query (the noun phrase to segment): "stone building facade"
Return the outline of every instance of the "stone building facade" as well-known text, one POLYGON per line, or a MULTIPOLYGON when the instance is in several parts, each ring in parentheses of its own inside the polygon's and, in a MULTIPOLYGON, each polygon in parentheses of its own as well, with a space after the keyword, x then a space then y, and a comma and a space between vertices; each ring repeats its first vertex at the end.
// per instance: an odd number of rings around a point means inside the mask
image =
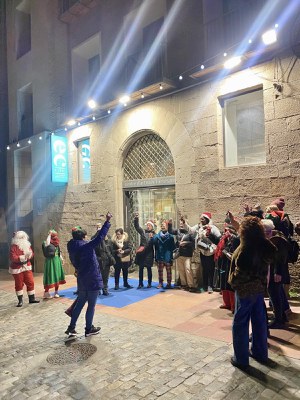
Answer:
MULTIPOLYGON (((20 140, 20 147, 13 143, 8 154, 8 200, 7 215, 9 237, 15 229, 28 229, 35 247, 35 271, 43 271, 41 244, 51 227, 59 231, 64 254, 73 225, 84 225, 92 236, 99 216, 109 210, 114 215, 113 229, 120 226, 130 229, 130 215, 139 205, 126 202, 126 193, 135 188, 127 186, 124 176, 124 166, 129 153, 137 141, 150 135, 161 139, 173 158, 175 176, 160 177, 164 183, 150 180, 145 172, 145 187, 137 187, 146 191, 164 189, 174 190, 174 207, 169 203, 162 206, 165 213, 158 215, 176 218, 181 214, 186 215, 191 223, 198 222, 200 213, 210 211, 215 222, 221 229, 228 209, 241 218, 244 203, 254 204, 260 202, 264 209, 276 197, 285 196, 287 210, 293 222, 300 221, 299 201, 300 175, 300 63, 296 47, 280 46, 257 62, 233 70, 225 74, 218 70, 198 79, 194 69, 188 85, 175 85, 168 91, 155 93, 121 108, 114 103, 110 114, 101 110, 94 120, 77 119, 81 124, 64 131, 62 104, 66 104, 72 85, 80 89, 77 83, 72 82, 72 48, 82 52, 80 45, 97 32, 97 15, 104 24, 101 33, 102 47, 112 46, 112 37, 110 42, 102 39, 112 36, 112 24, 108 23, 102 10, 111 11, 112 19, 116 25, 133 9, 140 7, 143 2, 123 1, 121 7, 112 6, 112 1, 94 1, 91 9, 73 19, 66 11, 57 18, 57 1, 47 1, 44 8, 38 0, 31 0, 31 51, 17 61, 13 60, 13 46, 8 47, 8 71, 11 143, 16 136, 18 122, 16 93, 30 82, 33 95, 33 136, 20 140), (231 124, 232 101, 236 101, 243 113, 245 102, 252 102, 259 127, 253 143, 246 145, 252 148, 250 156, 237 156, 237 147, 245 148, 225 134, 226 124, 231 124), (67 138, 69 175, 67 184, 51 182, 51 132, 67 138), (90 148, 90 180, 86 183, 82 182, 79 175, 80 164, 79 149, 81 141, 89 139, 90 148)), ((12 22, 16 7, 15 3, 7 12, 8 36, 12 41, 12 22)), ((300 288, 298 265, 291 268, 295 288, 300 288)), ((167 16, 175 2, 163 2, 157 0, 153 2, 164 8, 167 16)), ((184 65, 180 65, 171 74, 184 72, 184 65)), ((72 269, 66 257, 66 271, 71 273, 72 269)), ((189 60, 190 66, 198 65, 195 59, 189 60)), ((200 45, 204 54, 205 42, 200 45)), ((235 124, 246 122, 234 119, 235 124)))

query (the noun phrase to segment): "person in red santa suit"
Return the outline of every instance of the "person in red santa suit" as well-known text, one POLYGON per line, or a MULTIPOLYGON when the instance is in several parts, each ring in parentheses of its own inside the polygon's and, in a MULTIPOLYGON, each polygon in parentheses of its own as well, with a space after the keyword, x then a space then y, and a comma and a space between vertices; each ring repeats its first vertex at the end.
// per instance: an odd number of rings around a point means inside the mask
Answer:
POLYGON ((30 261, 33 257, 33 252, 29 241, 29 237, 25 231, 19 231, 14 233, 11 244, 10 251, 10 262, 9 272, 13 275, 15 282, 15 288, 18 301, 17 307, 21 307, 23 304, 23 289, 24 283, 26 286, 30 304, 35 303, 39 303, 39 300, 35 299, 34 281, 32 270, 32 266, 30 261))

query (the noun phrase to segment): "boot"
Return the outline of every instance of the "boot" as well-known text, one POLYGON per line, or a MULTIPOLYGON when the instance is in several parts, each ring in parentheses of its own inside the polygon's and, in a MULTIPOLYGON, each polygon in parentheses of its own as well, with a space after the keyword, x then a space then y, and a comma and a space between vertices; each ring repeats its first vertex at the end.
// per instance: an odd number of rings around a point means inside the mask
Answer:
POLYGON ((40 301, 35 299, 35 295, 33 293, 32 295, 28 295, 29 299, 29 304, 35 303, 39 303, 40 301))
POLYGON ((17 295, 18 301, 18 303, 16 307, 22 307, 23 303, 23 295, 17 295))

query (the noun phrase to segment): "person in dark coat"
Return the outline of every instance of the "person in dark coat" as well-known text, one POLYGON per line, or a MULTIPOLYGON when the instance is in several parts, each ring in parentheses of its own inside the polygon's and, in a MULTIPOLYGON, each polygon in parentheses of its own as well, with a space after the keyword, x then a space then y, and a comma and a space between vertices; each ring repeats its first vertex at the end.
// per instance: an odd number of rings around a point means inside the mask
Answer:
POLYGON ((153 242, 152 238, 153 238, 155 234, 154 228, 154 224, 151 220, 146 222, 146 228, 144 231, 139 225, 139 215, 140 214, 136 213, 134 219, 134 226, 136 230, 140 236, 140 247, 144 247, 143 251, 136 253, 135 264, 139 265, 139 284, 137 288, 138 290, 144 286, 143 281, 143 275, 144 267, 146 267, 148 280, 147 288, 151 288, 152 280, 152 268, 154 260, 154 253, 153 242))
POLYGON ((267 219, 268 220, 263 220, 264 226, 266 231, 269 230, 270 241, 276 246, 277 250, 274 260, 270 265, 270 269, 268 290, 274 313, 274 320, 268 325, 269 329, 280 329, 284 328, 287 321, 286 310, 290 308, 288 302, 283 285, 289 282, 288 257, 289 247, 288 241, 282 232, 275 230, 272 221, 267 219))
MULTIPOLYGON (((116 261, 115 260, 112 253, 110 237, 107 235, 104 240, 103 239, 95 249, 96 254, 103 282, 103 287, 102 291, 103 295, 107 296, 109 295, 108 286, 108 281, 109 277, 110 267, 114 265, 116 261)), ((103 227, 101 222, 97 224, 97 231, 103 227)), ((97 234, 97 233, 91 238, 93 239, 97 234)), ((101 294, 101 289, 98 293, 101 294)))
POLYGON ((118 228, 115 232, 112 237, 111 243, 112 245, 112 251, 115 261, 114 267, 115 269, 115 286, 114 290, 119 290, 119 281, 121 269, 123 273, 123 286, 129 289, 133 287, 128 283, 128 270, 131 263, 131 256, 132 246, 129 241, 128 234, 124 232, 122 228, 118 228))
POLYGON ((153 241, 155 249, 155 259, 158 265, 158 272, 159 282, 158 289, 163 289, 163 270, 165 266, 167 273, 167 282, 166 289, 171 289, 172 273, 171 267, 173 258, 173 252, 175 248, 175 244, 174 237, 167 230, 167 222, 163 221, 161 224, 161 231, 153 237, 153 241))
POLYGON ((85 230, 78 226, 72 229, 72 239, 67 243, 67 247, 70 260, 76 269, 77 273, 78 299, 72 312, 70 324, 65 333, 68 334, 70 339, 76 335, 76 323, 81 312, 86 302, 89 302, 85 316, 86 318, 85 337, 98 334, 101 328, 92 326, 96 302, 99 291, 103 286, 103 283, 95 251, 95 248, 106 236, 110 227, 110 220, 113 216, 109 213, 106 214, 106 220, 101 229, 97 233, 93 240, 87 241, 85 239, 87 233, 85 230))
POLYGON ((235 291, 235 313, 232 328, 234 355, 231 359, 232 365, 241 369, 247 369, 249 365, 249 323, 251 318, 252 332, 252 345, 251 352, 253 358, 260 362, 264 363, 268 361, 267 328, 267 323, 264 299, 264 295, 267 285, 267 280, 269 265, 273 260, 277 250, 275 246, 266 238, 263 226, 260 219, 256 217, 245 217, 240 226, 240 244, 233 254, 231 264, 228 282, 235 291))
POLYGON ((175 242, 178 253, 178 256, 176 260, 179 275, 180 287, 191 292, 197 291, 197 285, 195 285, 193 273, 192 268, 192 258, 195 247, 195 234, 189 233, 187 229, 185 229, 184 223, 180 218, 179 225, 179 229, 173 229, 172 220, 169 220, 168 225, 168 232, 175 236, 176 244, 175 242))
POLYGON ((232 225, 226 224, 224 230, 224 232, 217 246, 214 256, 216 262, 219 270, 220 280, 220 288, 222 295, 223 303, 219 308, 231 310, 234 313, 235 305, 235 295, 233 290, 228 282, 229 273, 232 254, 239 245, 240 241, 236 231, 232 225))

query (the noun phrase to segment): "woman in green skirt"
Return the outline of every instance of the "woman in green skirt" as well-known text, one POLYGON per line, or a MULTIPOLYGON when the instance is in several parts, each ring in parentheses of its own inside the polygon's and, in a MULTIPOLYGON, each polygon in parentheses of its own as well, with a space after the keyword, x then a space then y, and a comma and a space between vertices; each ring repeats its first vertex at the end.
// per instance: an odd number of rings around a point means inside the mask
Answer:
POLYGON ((45 257, 43 282, 44 286, 44 298, 47 299, 53 298, 49 292, 51 288, 55 288, 54 298, 59 298, 58 290, 60 285, 66 283, 65 279, 65 275, 62 264, 63 260, 60 250, 59 243, 59 239, 56 230, 50 230, 47 238, 42 245, 43 253, 45 257))

